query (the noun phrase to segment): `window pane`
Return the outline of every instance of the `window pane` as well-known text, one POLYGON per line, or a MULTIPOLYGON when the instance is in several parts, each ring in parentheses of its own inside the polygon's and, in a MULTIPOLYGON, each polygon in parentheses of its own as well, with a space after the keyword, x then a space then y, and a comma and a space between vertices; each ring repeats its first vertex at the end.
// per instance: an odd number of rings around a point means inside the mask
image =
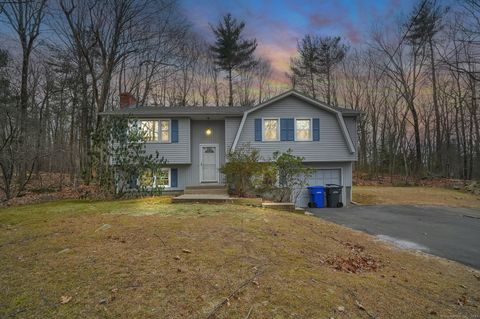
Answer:
POLYGON ((265 140, 278 140, 278 120, 274 119, 270 119, 268 120, 264 120, 264 136, 265 140))
POLYGON ((169 121, 167 120, 162 120, 161 123, 161 127, 162 131, 169 130, 169 121))
POLYGON ((169 169, 162 169, 157 176, 157 186, 169 186, 169 169))
POLYGON ((147 141, 153 141, 158 140, 158 122, 156 121, 141 121, 141 126, 140 126, 142 131, 145 132, 145 137, 147 141))
POLYGON ((154 183, 154 178, 153 174, 151 170, 146 170, 139 178, 139 186, 142 187, 153 187, 154 183))
POLYGON ((161 130, 161 142, 166 142, 167 144, 170 140, 170 121, 166 120, 162 120, 161 122, 160 120, 161 130))
POLYGON ((167 131, 162 131, 161 136, 161 141, 164 142, 169 142, 169 132, 167 131))
POLYGON ((299 120, 296 120, 296 140, 311 140, 311 121, 308 119, 303 119, 299 120))

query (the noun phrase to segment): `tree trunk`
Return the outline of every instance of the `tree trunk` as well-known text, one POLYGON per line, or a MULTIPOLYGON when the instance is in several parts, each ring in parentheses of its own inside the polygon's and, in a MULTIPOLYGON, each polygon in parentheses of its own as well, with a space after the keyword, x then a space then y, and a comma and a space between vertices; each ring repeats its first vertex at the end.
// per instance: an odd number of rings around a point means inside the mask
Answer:
POLYGON ((26 130, 27 126, 28 98, 28 82, 29 64, 30 52, 28 48, 24 47, 22 62, 22 68, 20 94, 20 119, 19 117, 20 125, 19 144, 20 156, 18 164, 18 172, 17 181, 18 185, 23 185, 25 181, 26 177, 27 165, 26 161, 27 147, 27 134, 26 130))
POLYGON ((412 115, 413 121, 414 130, 415 146, 415 159, 416 163, 415 168, 417 173, 421 171, 422 167, 422 156, 421 147, 420 128, 418 114, 413 103, 413 101, 410 101, 410 110, 412 115))
POLYGON ((429 38, 430 64, 431 68, 432 84, 432 96, 435 118, 435 141, 436 145, 435 146, 436 150, 435 159, 435 163, 434 168, 442 170, 442 146, 443 140, 441 132, 440 116, 439 105, 438 107, 437 86, 436 73, 434 55, 433 46, 433 42, 431 38, 429 38))
POLYGON ((229 89, 229 103, 228 101, 229 106, 233 106, 233 95, 232 78, 232 69, 229 69, 228 71, 229 89))

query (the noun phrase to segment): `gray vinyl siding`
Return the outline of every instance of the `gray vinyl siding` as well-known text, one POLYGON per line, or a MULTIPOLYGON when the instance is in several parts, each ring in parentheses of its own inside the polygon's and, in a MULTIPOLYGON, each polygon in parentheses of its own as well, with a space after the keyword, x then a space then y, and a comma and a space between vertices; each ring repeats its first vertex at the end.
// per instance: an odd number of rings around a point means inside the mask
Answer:
POLYGON ((233 118, 226 118, 225 121, 225 153, 228 154, 232 145, 236 135, 241 122, 242 117, 235 117, 233 118))
POLYGON ((238 142, 238 147, 248 142, 253 147, 259 150, 265 161, 271 158, 274 151, 286 151, 291 148, 295 155, 304 157, 306 162, 350 161, 356 160, 356 154, 349 151, 347 143, 343 135, 339 124, 335 114, 321 109, 315 106, 309 104, 295 97, 289 96, 274 103, 249 114, 246 120, 238 142), (280 141, 270 142, 264 141, 260 142, 254 140, 254 118, 295 118, 297 117, 316 118, 320 119, 320 141, 280 141))
MULTIPOLYGON (((219 168, 225 163, 225 120, 191 120, 191 150, 192 158, 191 165, 188 166, 185 173, 185 185, 200 185, 200 144, 218 144, 219 160, 219 168), (206 136, 204 130, 211 127, 212 131, 212 136, 206 136)), ((224 176, 220 175, 220 183, 224 183, 224 176)))
POLYGON ((190 118, 177 118, 179 126, 179 139, 178 143, 167 143, 151 142, 147 142, 145 148, 147 154, 155 154, 157 150, 160 156, 166 158, 168 164, 186 164, 191 163, 191 152, 190 141, 191 137, 190 128, 190 118))

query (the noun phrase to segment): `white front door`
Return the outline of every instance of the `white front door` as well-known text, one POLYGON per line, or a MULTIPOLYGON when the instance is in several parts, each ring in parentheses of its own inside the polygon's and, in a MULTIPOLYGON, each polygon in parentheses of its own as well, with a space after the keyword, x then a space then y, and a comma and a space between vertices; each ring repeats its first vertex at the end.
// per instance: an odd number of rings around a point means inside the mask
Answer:
POLYGON ((218 182, 218 160, 219 162, 218 153, 218 144, 200 144, 200 183, 211 182, 218 182))

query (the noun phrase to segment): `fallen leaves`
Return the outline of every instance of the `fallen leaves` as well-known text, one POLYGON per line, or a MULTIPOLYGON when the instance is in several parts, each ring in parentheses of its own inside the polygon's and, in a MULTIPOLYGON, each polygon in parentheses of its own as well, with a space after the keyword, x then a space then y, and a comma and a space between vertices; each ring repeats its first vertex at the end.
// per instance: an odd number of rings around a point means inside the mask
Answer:
POLYGON ((333 256, 326 258, 325 263, 333 267, 335 270, 350 273, 356 273, 370 271, 377 271, 381 264, 375 259, 369 255, 356 254, 356 253, 346 257, 338 256, 333 256))
POLYGON ((466 294, 464 294, 459 298, 457 300, 457 304, 461 306, 465 306, 467 303, 467 299, 466 294))
POLYGON ((356 273, 370 271, 376 271, 381 265, 380 261, 376 260, 373 256, 365 253, 365 247, 361 245, 348 242, 344 242, 340 240, 336 240, 349 249, 348 256, 341 256, 335 255, 327 257, 327 258, 321 262, 325 263, 333 267, 335 270, 350 273, 356 273))
POLYGON ((69 303, 72 299, 72 297, 70 296, 64 295, 60 297, 60 304, 65 304, 69 303))

